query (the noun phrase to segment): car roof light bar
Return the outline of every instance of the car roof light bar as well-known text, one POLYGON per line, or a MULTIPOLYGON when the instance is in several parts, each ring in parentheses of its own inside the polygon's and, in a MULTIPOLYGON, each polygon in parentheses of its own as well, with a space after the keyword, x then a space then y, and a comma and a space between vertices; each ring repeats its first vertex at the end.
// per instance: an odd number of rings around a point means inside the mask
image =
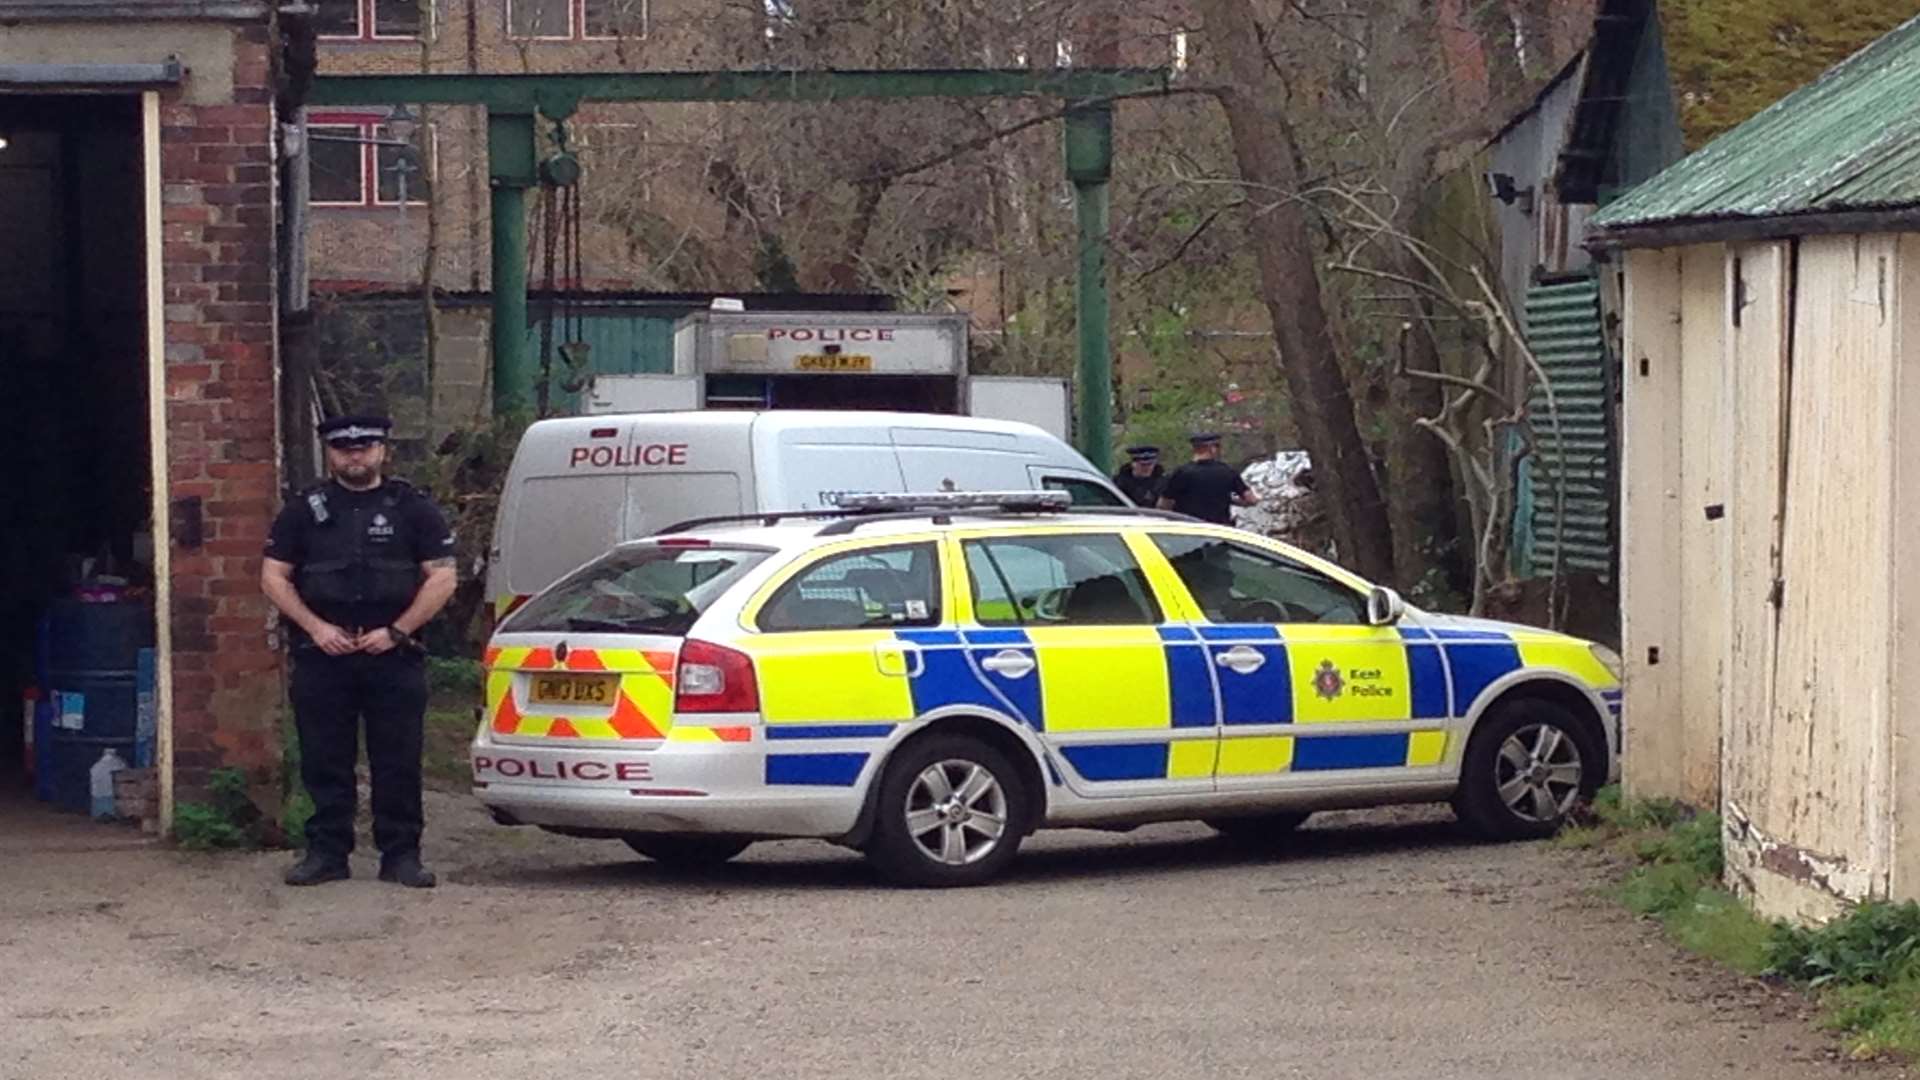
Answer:
POLYGON ((837 501, 840 508, 859 512, 892 513, 911 511, 993 510, 1051 512, 1065 510, 1071 506, 1071 496, 1068 492, 1045 490, 1015 490, 1011 491, 900 493, 863 493, 841 495, 837 501))

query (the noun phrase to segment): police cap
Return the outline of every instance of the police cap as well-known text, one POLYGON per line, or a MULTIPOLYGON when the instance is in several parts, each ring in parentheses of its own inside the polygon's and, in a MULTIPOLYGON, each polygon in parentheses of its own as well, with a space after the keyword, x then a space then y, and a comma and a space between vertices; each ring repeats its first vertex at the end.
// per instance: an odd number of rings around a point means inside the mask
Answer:
POLYGON ((1218 433, 1206 432, 1201 432, 1190 435, 1190 443, 1196 447, 1220 443, 1222 437, 1218 433))
POLYGON ((321 421, 316 427, 317 433, 329 446, 340 449, 347 449, 363 447, 386 441, 392 428, 392 421, 384 416, 362 414, 338 416, 321 421))
POLYGON ((1149 462, 1157 460, 1160 452, 1157 446, 1134 446, 1126 448, 1125 452, 1134 462, 1149 462))

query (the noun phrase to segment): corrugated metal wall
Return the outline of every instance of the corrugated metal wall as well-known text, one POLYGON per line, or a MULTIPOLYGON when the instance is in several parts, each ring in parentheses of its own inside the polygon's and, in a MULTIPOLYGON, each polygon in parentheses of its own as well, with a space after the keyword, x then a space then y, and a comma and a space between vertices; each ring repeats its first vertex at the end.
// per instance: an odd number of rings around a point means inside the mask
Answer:
MULTIPOLYGON (((616 309, 588 310, 582 313, 576 328, 555 314, 552 364, 555 376, 550 399, 558 412, 577 412, 579 393, 565 391, 561 385, 564 366, 558 346, 576 337, 590 347, 588 366, 592 374, 670 374, 673 370, 673 327, 679 315, 616 309)), ((537 365, 540 356, 542 305, 536 301, 529 311, 528 354, 537 365)))
POLYGON ((1525 319, 1527 337, 1552 386, 1552 409, 1546 387, 1535 386, 1529 401, 1535 447, 1526 467, 1524 499, 1532 505, 1530 536, 1517 548, 1521 574, 1551 574, 1558 553, 1560 570, 1612 574, 1615 531, 1613 522, 1614 452, 1611 385, 1597 278, 1585 276, 1537 285, 1527 291, 1525 319))

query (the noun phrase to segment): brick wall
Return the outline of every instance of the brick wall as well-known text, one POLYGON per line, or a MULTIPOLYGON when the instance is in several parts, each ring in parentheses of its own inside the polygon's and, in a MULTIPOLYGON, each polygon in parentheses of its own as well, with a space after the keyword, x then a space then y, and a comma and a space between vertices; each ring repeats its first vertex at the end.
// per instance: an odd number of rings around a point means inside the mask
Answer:
POLYGON ((161 152, 167 456, 171 499, 200 499, 205 541, 195 549, 175 543, 172 552, 173 731, 178 798, 194 799, 212 769, 226 764, 246 767, 264 787, 273 781, 280 751, 279 719, 283 693, 279 655, 269 639, 268 605, 258 586, 265 532, 277 507, 274 118, 269 30, 262 25, 235 28, 232 99, 218 104, 192 103, 181 90, 163 95, 161 152))

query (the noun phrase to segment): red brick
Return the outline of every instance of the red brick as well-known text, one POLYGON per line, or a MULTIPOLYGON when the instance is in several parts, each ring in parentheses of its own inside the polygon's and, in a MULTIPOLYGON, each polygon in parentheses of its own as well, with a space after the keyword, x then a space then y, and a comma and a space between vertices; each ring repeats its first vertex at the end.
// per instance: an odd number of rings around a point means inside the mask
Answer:
MULTIPOLYGON (((273 170, 269 164, 251 163, 231 166, 234 183, 268 185, 273 177, 273 170)), ((252 208, 242 207, 242 213, 236 217, 243 222, 250 220, 246 211, 252 208)))
POLYGON ((271 204, 271 188, 264 183, 244 184, 216 184, 203 188, 203 198, 207 204, 217 206, 243 206, 250 205, 267 206, 271 204))
POLYGON ((163 244, 163 258, 167 264, 190 264, 195 265, 213 262, 213 253, 210 247, 195 243, 170 242, 163 244))
POLYGON ((227 125, 258 124, 268 120, 270 116, 270 111, 254 105, 221 105, 217 106, 202 106, 194 110, 194 118, 189 122, 196 126, 209 125, 227 125))
POLYGON ((223 142, 216 145, 199 145, 195 151, 195 159, 202 164, 238 165, 267 163, 271 161, 271 148, 264 143, 248 143, 236 144, 223 142))
POLYGON ((213 219, 213 210, 202 206, 168 206, 159 210, 159 219, 170 225, 204 225, 213 219))
POLYGON ((242 282, 222 284, 219 291, 219 297, 222 301, 247 304, 271 304, 274 298, 274 290, 271 285, 242 282))
POLYGON ((271 305, 266 303, 215 304, 204 305, 203 315, 207 320, 226 323, 268 323, 272 317, 271 305))
POLYGON ((236 125, 231 129, 230 136, 232 142, 238 144, 247 144, 269 146, 270 130, 267 125, 236 125))

